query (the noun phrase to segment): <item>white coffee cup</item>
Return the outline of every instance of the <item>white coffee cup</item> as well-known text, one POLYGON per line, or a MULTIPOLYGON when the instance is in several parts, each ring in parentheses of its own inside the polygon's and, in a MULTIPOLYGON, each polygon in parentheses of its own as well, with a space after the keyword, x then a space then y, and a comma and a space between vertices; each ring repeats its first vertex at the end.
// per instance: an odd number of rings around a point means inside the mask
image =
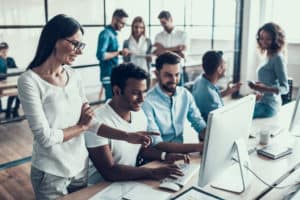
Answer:
POLYGON ((269 130, 261 130, 260 133, 260 139, 259 143, 262 145, 267 145, 269 141, 270 137, 270 133, 269 130))

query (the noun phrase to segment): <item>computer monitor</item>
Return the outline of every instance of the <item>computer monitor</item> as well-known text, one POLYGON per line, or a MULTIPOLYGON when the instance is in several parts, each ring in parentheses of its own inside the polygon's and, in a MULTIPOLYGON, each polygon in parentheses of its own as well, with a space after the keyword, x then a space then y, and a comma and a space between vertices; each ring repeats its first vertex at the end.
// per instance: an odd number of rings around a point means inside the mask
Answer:
POLYGON ((299 104, 300 100, 300 90, 299 88, 298 94, 296 100, 294 109, 289 128, 289 133, 290 133, 296 136, 300 136, 300 102, 299 104))
POLYGON ((240 153, 244 159, 249 160, 246 144, 249 135, 249 131, 252 124, 252 119, 255 102, 255 95, 249 95, 219 109, 213 111, 209 113, 206 131, 203 154, 201 161, 198 184, 201 188, 209 184, 214 187, 213 183, 220 177, 225 178, 223 181, 230 183, 231 185, 224 187, 218 187, 219 183, 215 183, 217 188, 239 193, 245 190, 245 180, 241 177, 241 173, 246 171, 240 168, 233 169, 234 164, 233 157, 236 156, 235 152, 235 148, 236 141, 244 141, 244 146, 240 153), (229 173, 229 178, 227 181, 225 176, 221 176, 225 171, 229 173), (234 178, 240 179, 234 182, 234 178))

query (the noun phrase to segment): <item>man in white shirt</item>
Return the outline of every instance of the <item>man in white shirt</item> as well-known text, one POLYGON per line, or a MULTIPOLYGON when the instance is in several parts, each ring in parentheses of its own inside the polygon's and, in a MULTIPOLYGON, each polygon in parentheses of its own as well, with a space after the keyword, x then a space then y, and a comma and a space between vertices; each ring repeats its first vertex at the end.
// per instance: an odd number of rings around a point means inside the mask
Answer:
MULTIPOLYGON (((148 160, 165 160, 171 162, 178 160, 183 160, 188 162, 189 158, 187 154, 169 153, 163 152, 152 147, 142 149, 140 144, 130 144, 124 141, 109 139, 100 136, 93 132, 87 132, 85 135, 86 143, 91 161, 91 165, 89 171, 89 183, 94 184, 104 179, 111 181, 116 181, 140 179, 161 179, 173 175, 183 175, 178 167, 172 164, 162 167, 156 168, 136 167, 136 162, 138 155, 142 156, 148 160)), ((146 81, 148 77, 147 72, 131 63, 122 64, 113 69, 111 77, 111 84, 113 91, 113 95, 112 99, 102 106, 95 110, 96 118, 98 121, 112 127, 128 132, 133 132, 142 131, 147 129, 147 120, 144 113, 141 109, 141 105, 144 101, 145 93, 147 89, 146 81)))
POLYGON ((177 30, 173 24, 173 20, 171 15, 169 11, 161 11, 158 17, 162 26, 164 30, 156 35, 155 39, 154 44, 155 49, 153 53, 158 56, 164 52, 167 51, 171 51, 176 53, 182 57, 183 58, 187 57, 186 56, 186 51, 188 47, 188 39, 187 35, 184 31, 180 30, 177 30))

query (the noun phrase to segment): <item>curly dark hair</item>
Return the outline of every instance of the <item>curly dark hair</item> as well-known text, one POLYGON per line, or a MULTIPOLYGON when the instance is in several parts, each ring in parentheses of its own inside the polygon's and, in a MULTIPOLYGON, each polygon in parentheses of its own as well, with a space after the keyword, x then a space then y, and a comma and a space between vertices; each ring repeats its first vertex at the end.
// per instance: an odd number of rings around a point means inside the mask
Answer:
POLYGON ((267 49, 268 53, 272 54, 277 53, 282 50, 285 44, 285 34, 283 30, 278 24, 271 22, 264 24, 263 26, 258 29, 256 36, 258 47, 262 53, 266 51, 266 49, 263 49, 259 42, 260 37, 260 33, 261 31, 265 31, 269 33, 272 39, 272 41, 271 45, 269 49, 267 49))

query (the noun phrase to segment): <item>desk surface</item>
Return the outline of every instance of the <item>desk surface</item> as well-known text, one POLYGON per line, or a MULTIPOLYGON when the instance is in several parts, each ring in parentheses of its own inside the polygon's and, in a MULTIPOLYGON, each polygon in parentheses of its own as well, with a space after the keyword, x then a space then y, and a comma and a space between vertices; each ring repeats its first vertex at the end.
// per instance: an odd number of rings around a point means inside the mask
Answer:
POLYGON ((11 76, 7 77, 7 78, 8 79, 0 81, 0 94, 1 92, 1 91, 7 89, 16 88, 17 86, 17 81, 19 77, 17 76, 11 76))
MULTIPOLYGON (((270 143, 280 143, 286 144, 293 147, 293 153, 289 155, 276 160, 272 160, 259 156, 255 153, 249 156, 252 163, 252 168, 257 174, 257 175, 263 179, 271 185, 277 182, 289 171, 293 169, 299 163, 300 149, 300 139, 290 135, 287 132, 282 134, 271 139, 270 143)), ((203 188, 206 191, 210 192, 226 199, 254 199, 258 198, 262 194, 268 195, 272 195, 273 192, 270 187, 264 184, 256 178, 254 177, 249 187, 246 191, 241 194, 236 194, 215 189, 209 186, 209 185, 203 188)), ((255 120, 253 122, 253 126, 262 127, 266 124, 280 123, 286 127, 288 127, 294 105, 293 103, 287 105, 282 108, 280 113, 274 118, 255 120)), ((103 182, 98 184, 81 190, 63 197, 64 200, 72 200, 87 199, 91 197, 104 188, 110 184, 110 182, 103 182)), ((147 180, 141 180, 140 182, 144 183, 158 189, 159 181, 147 180)), ((192 179, 188 185, 178 192, 179 193, 186 189, 188 187, 192 185, 197 185, 198 172, 192 179)), ((258 143, 258 138, 249 140, 249 147, 261 147, 258 143)), ((158 166, 163 164, 158 162, 152 162, 144 167, 153 167, 158 166)), ((199 163, 201 159, 193 157, 191 162, 199 163)), ((275 196, 279 194, 276 192, 275 196)), ((175 195, 178 193, 174 193, 174 197, 175 195)), ((300 172, 299 175, 300 178, 300 172)))

